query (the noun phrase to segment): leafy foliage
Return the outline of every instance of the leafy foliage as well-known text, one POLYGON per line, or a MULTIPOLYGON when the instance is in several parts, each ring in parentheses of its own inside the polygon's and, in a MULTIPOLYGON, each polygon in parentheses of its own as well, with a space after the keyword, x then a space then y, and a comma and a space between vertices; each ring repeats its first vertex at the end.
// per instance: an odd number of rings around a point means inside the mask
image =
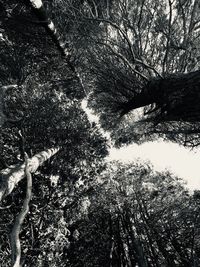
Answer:
MULTIPOLYGON (((157 1, 118 1, 107 1, 111 4, 105 8, 104 12, 98 12, 99 5, 95 2, 86 1, 86 5, 80 11, 80 25, 85 25, 86 28, 90 27, 90 31, 79 35, 87 44, 89 39, 91 44, 82 55, 81 62, 78 62, 90 93, 90 104, 100 116, 103 127, 114 134, 120 131, 128 121, 131 128, 137 128, 139 124, 137 120, 137 108, 141 108, 140 113, 144 116, 140 116, 140 129, 148 130, 148 134, 155 138, 159 135, 189 146, 195 146, 199 144, 199 104, 199 84, 198 59, 199 25, 198 15, 199 8, 198 1, 168 1, 164 4, 157 1), (132 111, 133 115, 130 120, 121 117, 132 111), (197 78, 185 75, 182 73, 191 73, 194 77, 196 72, 197 78), (195 127, 195 133, 187 131, 195 127), (173 126, 169 131, 168 122, 173 126), (157 127, 158 123, 159 133, 157 135, 157 127)), ((131 139, 135 142, 135 132, 131 139)))
MULTIPOLYGON (((192 263, 195 267, 200 264, 199 223, 199 191, 189 194, 181 180, 169 173, 155 173, 148 164, 136 164, 124 165, 114 162, 108 164, 103 160, 108 153, 108 144, 95 123, 91 123, 81 107, 81 102, 86 96, 90 106, 101 116, 100 120, 104 129, 111 131, 111 136, 117 146, 135 141, 139 143, 148 140, 152 140, 160 136, 192 147, 199 145, 199 79, 198 64, 199 53, 198 49, 199 37, 198 1, 169 1, 165 3, 155 0, 129 1, 92 1, 88 0, 44 1, 44 6, 48 15, 54 22, 64 49, 70 52, 69 58, 63 58, 55 42, 45 27, 47 21, 40 21, 29 3, 23 0, 0 1, 0 86, 14 85, 3 94, 2 111, 7 116, 7 122, 0 128, 0 170, 5 169, 9 165, 24 161, 25 150, 31 156, 40 151, 54 147, 60 147, 60 152, 43 164, 33 176, 33 197, 31 202, 29 215, 26 219, 21 235, 23 253, 22 266, 146 266, 187 266, 192 263), (180 75, 179 73, 192 72, 187 75, 180 75), (135 109, 132 113, 125 116, 131 109, 135 109)), ((20 210, 26 186, 23 179, 15 190, 3 201, 0 211, 1 224, 0 253, 4 267, 10 266, 10 255, 9 236, 15 216, 20 210)))
POLYGON ((186 266, 192 262, 198 265, 199 257, 199 253, 198 249, 199 245, 198 237, 199 205, 195 199, 195 195, 189 195, 181 180, 167 172, 165 173, 154 173, 149 165, 138 164, 124 165, 115 162, 110 165, 107 172, 102 175, 102 182, 91 197, 91 204, 89 208, 88 215, 85 219, 79 221, 74 224, 80 233, 79 240, 69 247, 69 253, 71 266, 103 266, 118 266, 119 263, 123 266, 147 266, 178 266, 186 266))

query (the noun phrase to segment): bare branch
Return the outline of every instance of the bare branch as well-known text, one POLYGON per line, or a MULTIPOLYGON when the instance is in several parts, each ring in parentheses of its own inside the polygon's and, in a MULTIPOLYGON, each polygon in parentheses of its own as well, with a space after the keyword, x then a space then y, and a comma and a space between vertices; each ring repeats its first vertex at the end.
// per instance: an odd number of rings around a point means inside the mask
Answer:
POLYGON ((93 20, 97 21, 104 22, 110 25, 119 31, 126 41, 129 47, 133 60, 134 63, 135 60, 135 53, 134 53, 132 45, 125 31, 118 25, 112 21, 107 19, 99 18, 91 18, 85 17, 85 19, 89 20, 93 20))
POLYGON ((166 49, 163 61, 162 68, 162 72, 164 73, 166 71, 167 65, 168 56, 170 47, 171 32, 172 28, 171 30, 172 24, 172 4, 171 0, 168 0, 169 8, 169 15, 168 28, 167 41, 166 45, 166 49))
POLYGON ((141 77, 147 81, 150 80, 145 75, 135 69, 135 66, 128 61, 125 56, 124 56, 120 53, 116 51, 112 48, 112 46, 107 43, 103 43, 99 42, 98 43, 103 45, 109 48, 113 53, 114 54, 123 60, 125 64, 126 63, 129 66, 132 71, 137 74, 141 77))

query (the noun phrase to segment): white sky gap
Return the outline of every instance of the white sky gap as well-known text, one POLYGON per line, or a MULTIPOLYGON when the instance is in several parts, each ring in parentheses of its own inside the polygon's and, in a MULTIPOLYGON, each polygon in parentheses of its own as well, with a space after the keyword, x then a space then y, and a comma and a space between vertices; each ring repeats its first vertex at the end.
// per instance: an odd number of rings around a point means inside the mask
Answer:
MULTIPOLYGON (((111 147, 109 154, 107 158, 108 161, 114 160, 118 160, 122 162, 127 163, 133 162, 137 160, 145 161, 149 161, 153 165, 155 170, 160 171, 167 169, 179 177, 185 180, 190 190, 200 189, 200 150, 198 149, 192 150, 171 142, 166 142, 159 140, 160 141, 148 142, 144 143, 140 145, 134 144, 129 145, 125 147, 118 149, 111 147)), ((109 139, 110 135, 102 129, 100 125, 98 116, 93 113, 91 109, 87 108, 87 101, 83 99, 82 103, 82 107, 88 116, 89 122, 96 122, 102 134, 109 139)))

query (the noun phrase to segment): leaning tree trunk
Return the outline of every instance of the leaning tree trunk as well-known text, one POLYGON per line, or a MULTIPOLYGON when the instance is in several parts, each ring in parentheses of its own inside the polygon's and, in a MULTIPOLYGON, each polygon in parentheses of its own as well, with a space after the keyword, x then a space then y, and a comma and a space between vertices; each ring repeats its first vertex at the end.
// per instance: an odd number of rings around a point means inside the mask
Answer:
MULTIPOLYGON (((6 196, 12 192, 14 188, 25 176, 25 163, 21 163, 14 165, 7 167, 9 168, 3 169, 0 173, 0 201, 6 196)), ((50 158, 57 153, 60 149, 61 148, 53 148, 41 152, 35 155, 31 158, 29 160, 29 169, 30 173, 34 173, 38 168, 40 166, 48 159, 50 158)))
POLYGON ((73 72, 78 76, 78 74, 75 67, 70 61, 71 54, 70 53, 69 44, 65 41, 63 39, 57 28, 55 26, 53 22, 49 17, 41 0, 30 0, 31 5, 36 16, 39 20, 43 26, 46 30, 47 34, 49 35, 56 46, 72 71, 73 72))
POLYGON ((53 41, 63 56, 65 57, 69 56, 69 53, 68 48, 66 42, 63 41, 52 20, 48 17, 47 13, 41 0, 30 0, 31 5, 33 8, 35 14, 41 23, 45 28, 47 32, 51 37, 53 41))
MULTIPOLYGON (((43 4, 42 0, 29 0, 33 9, 35 14, 39 20, 46 30, 47 34, 49 34, 49 35, 59 51, 63 57, 63 58, 67 63, 70 69, 78 80, 83 91, 86 95, 86 91, 84 86, 80 75, 77 69, 74 64, 70 61, 71 54, 70 53, 69 44, 65 41, 63 39, 57 28, 55 26, 53 22, 49 17, 47 13, 43 4)), ((82 3, 84 2, 83 0, 82 3)))
POLYGON ((161 121, 178 121, 193 122, 200 121, 200 107, 199 103, 200 99, 200 71, 196 71, 191 73, 183 74, 175 74, 170 76, 163 79, 160 78, 151 80, 143 89, 140 93, 136 94, 133 98, 119 107, 122 116, 126 114, 135 109, 149 105, 154 104, 154 109, 147 114, 151 114, 151 118, 154 115, 159 116, 161 121))

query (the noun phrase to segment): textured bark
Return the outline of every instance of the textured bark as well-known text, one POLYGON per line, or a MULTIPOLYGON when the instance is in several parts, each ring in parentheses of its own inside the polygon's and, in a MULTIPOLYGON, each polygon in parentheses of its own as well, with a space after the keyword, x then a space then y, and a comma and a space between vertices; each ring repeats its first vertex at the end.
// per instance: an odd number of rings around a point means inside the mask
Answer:
POLYGON ((19 236, 22 225, 27 214, 29 210, 29 204, 31 199, 32 191, 32 177, 29 168, 29 163, 27 154, 25 154, 25 174, 27 178, 27 184, 26 197, 23 204, 21 212, 20 212, 16 218, 11 234, 11 239, 12 259, 12 263, 13 267, 19 267, 21 266, 20 262, 21 258, 21 246, 19 236))
MULTIPOLYGON (((131 244, 128 244, 132 247, 132 251, 135 259, 136 260, 139 267, 148 267, 147 259, 146 258, 143 247, 140 241, 135 235, 133 231, 132 224, 130 220, 130 216, 128 211, 126 211, 126 213, 122 216, 123 224, 131 240, 131 244)), ((133 266, 135 266, 134 264, 133 266)))
MULTIPOLYGON (((0 172, 0 201, 6 196, 12 192, 14 188, 25 176, 25 163, 18 163, 20 164, 13 165, 8 168, 5 169, 0 172)), ((48 159, 52 157, 54 155, 59 151, 59 148, 53 148, 41 152, 30 158, 29 163, 29 169, 30 173, 34 173, 38 168, 40 166, 48 159)))
POLYGON ((55 26, 53 22, 48 16, 43 4, 41 0, 30 0, 31 5, 33 8, 35 14, 48 33, 51 37, 58 49, 64 57, 68 57, 69 56, 69 52, 66 44, 62 39, 55 26))
MULTIPOLYGON (((71 55, 69 50, 69 46, 67 42, 63 40, 60 33, 59 32, 56 28, 53 22, 49 17, 41 0, 29 0, 36 16, 44 27, 54 43, 67 63, 71 71, 72 71, 79 81, 82 88, 86 95, 86 92, 80 75, 76 68, 72 63, 70 60, 71 55)), ((80 4, 83 4, 84 0, 83 2, 82 0, 80 4)))
POLYGON ((113 256, 114 246, 115 244, 113 232, 112 221, 111 215, 109 215, 109 222, 110 238, 110 247, 109 262, 110 260, 109 266, 112 267, 113 256))
POLYGON ((186 121, 191 122, 200 121, 200 108, 199 104, 200 96, 200 71, 183 74, 179 74, 170 76, 164 79, 154 79, 145 86, 141 92, 120 107, 122 116, 137 108, 143 107, 152 104, 156 106, 160 113, 159 115, 161 120, 166 121, 186 121))

